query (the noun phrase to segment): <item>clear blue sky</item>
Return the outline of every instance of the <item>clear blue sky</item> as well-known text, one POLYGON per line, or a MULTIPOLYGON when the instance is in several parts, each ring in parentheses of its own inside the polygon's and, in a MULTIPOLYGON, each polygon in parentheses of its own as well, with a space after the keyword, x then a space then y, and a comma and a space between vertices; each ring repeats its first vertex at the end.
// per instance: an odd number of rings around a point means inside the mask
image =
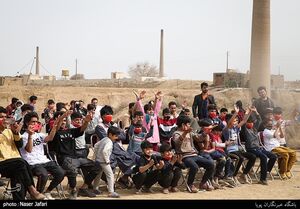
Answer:
MULTIPOLYGON (((75 74, 75 59, 78 58, 78 70, 88 78, 110 78, 110 71, 118 71, 127 72, 129 66, 139 62, 147 61, 159 67, 159 49, 160 29, 164 29, 165 65, 165 72, 169 78, 175 78, 201 80, 212 80, 212 72, 225 72, 226 60, 226 51, 229 50, 229 67, 244 72, 249 69, 250 61, 251 20, 252 16, 252 0, 107 0, 1 0, 0 9, 0 75, 14 75, 28 64, 20 73, 28 73, 30 69, 30 62, 35 55, 35 47, 40 46, 40 61, 44 68, 40 70, 42 74, 47 74, 46 70, 59 77, 62 69, 69 69, 71 74, 75 74)), ((271 0, 271 60, 272 72, 276 74, 280 71, 285 76, 286 80, 300 80, 300 0, 271 0)))

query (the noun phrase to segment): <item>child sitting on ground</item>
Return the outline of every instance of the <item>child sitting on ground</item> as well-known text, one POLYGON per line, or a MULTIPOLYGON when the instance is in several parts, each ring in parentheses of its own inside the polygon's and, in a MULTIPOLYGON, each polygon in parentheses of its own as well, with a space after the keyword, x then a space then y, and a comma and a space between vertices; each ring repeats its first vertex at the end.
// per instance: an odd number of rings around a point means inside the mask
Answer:
POLYGON ((158 163, 156 155, 152 155, 153 149, 153 145, 148 141, 146 140, 141 143, 141 148, 143 152, 143 153, 137 164, 134 169, 134 174, 132 179, 135 185, 136 189, 136 194, 140 194, 143 190, 143 192, 153 193, 151 189, 150 189, 152 185, 154 185, 158 180, 158 175, 160 168, 161 170, 164 165, 164 163, 161 159, 158 163))
POLYGON ((185 168, 185 167, 182 161, 182 155, 174 155, 171 150, 172 149, 170 145, 166 143, 165 143, 161 145, 159 150, 161 154, 161 157, 164 163, 164 165, 160 171, 159 175, 158 180, 159 185, 163 187, 162 193, 167 194, 168 194, 170 189, 171 192, 176 192, 178 191, 177 187, 179 179, 180 179, 182 174, 182 170, 180 170, 185 168))

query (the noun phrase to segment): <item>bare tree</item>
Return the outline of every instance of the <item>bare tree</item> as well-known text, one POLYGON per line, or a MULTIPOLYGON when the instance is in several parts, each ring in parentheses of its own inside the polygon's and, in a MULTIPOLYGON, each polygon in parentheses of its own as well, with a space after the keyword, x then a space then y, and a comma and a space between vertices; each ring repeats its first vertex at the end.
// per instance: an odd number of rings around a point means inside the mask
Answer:
POLYGON ((138 63, 129 67, 128 73, 132 79, 133 78, 136 79, 140 77, 157 77, 158 75, 158 70, 156 66, 155 65, 151 65, 147 62, 142 62, 144 63, 138 63))
POLYGON ((72 75, 70 78, 70 80, 84 80, 85 78, 84 74, 74 74, 76 75, 72 75))

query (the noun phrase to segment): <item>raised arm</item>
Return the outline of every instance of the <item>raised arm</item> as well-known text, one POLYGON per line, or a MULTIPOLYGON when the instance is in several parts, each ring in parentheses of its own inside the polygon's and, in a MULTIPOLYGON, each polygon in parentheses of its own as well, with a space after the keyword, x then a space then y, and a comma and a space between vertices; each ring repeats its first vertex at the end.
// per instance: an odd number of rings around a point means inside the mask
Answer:
POLYGON ((247 108, 246 112, 242 121, 238 124, 238 128, 239 128, 245 124, 250 116, 250 115, 252 111, 252 109, 248 108, 247 108))
POLYGON ((82 126, 81 125, 81 130, 79 131, 84 132, 87 127, 89 123, 92 119, 93 117, 91 112, 89 113, 88 113, 84 119, 84 122, 82 126))
POLYGON ((28 125, 27 130, 26 130, 28 134, 28 138, 27 142, 25 146, 25 150, 29 153, 31 153, 33 148, 33 141, 32 136, 35 132, 34 129, 34 125, 28 125))
POLYGON ((284 138, 284 134, 282 129, 281 126, 281 122, 277 122, 276 127, 277 127, 276 131, 278 131, 279 135, 280 138, 284 138))
POLYGON ((63 114, 64 115, 58 116, 58 117, 55 121, 53 127, 50 132, 48 136, 44 139, 45 142, 52 141, 56 133, 58 128, 60 127, 62 123, 64 118, 66 118, 71 115, 73 111, 71 110, 68 111, 63 114))
POLYGON ((255 121, 254 127, 257 131, 262 122, 262 119, 256 108, 253 106, 250 108, 252 109, 252 113, 255 113, 256 119, 256 123, 255 121))
POLYGON ((235 106, 235 112, 232 116, 228 122, 226 127, 224 127, 229 129, 233 127, 233 125, 234 121, 238 114, 239 108, 235 106))
POLYGON ((141 91, 138 97, 136 93, 137 92, 134 92, 136 96, 137 100, 135 105, 137 110, 141 111, 144 115, 145 117, 145 112, 143 107, 142 102, 141 100, 145 98, 146 92, 144 89, 142 92, 141 91))
POLYGON ((155 95, 155 105, 154 114, 157 115, 158 115, 162 105, 162 99, 163 95, 161 91, 158 91, 155 95))

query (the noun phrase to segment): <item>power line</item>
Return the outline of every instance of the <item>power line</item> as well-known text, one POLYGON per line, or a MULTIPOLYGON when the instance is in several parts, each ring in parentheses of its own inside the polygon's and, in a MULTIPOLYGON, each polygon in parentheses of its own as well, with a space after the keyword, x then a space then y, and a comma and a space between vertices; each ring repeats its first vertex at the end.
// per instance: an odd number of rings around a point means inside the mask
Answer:
POLYGON ((54 75, 50 73, 41 63, 42 62, 39 62, 40 66, 50 75, 52 76, 54 75))
POLYGON ((20 74, 32 61, 33 59, 33 62, 35 58, 32 59, 32 57, 29 62, 25 65, 18 71, 17 70, 17 75, 19 73, 20 74))
POLYGON ((34 58, 31 65, 29 76, 27 78, 26 85, 27 85, 30 77, 33 66, 34 65, 35 57, 34 58))

